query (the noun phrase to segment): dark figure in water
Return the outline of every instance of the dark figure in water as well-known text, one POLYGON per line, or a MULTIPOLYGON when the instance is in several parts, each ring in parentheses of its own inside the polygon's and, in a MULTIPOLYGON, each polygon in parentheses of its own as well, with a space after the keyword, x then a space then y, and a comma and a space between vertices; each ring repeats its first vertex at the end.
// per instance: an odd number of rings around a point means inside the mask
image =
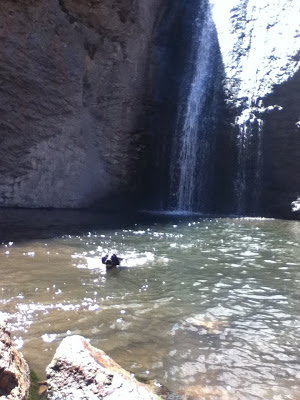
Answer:
POLYGON ((120 261, 123 259, 117 257, 115 254, 109 255, 110 254, 106 254, 103 258, 102 256, 102 263, 105 264, 107 269, 110 269, 116 266, 120 265, 120 261))

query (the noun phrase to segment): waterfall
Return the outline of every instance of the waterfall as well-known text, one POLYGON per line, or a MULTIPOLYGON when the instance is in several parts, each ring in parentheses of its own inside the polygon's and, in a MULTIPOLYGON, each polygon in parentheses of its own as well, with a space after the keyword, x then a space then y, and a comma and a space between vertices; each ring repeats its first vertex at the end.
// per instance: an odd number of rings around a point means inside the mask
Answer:
POLYGON ((297 97, 293 83, 298 84, 299 56, 299 40, 298 3, 293 0, 263 1, 251 0, 169 0, 167 17, 162 18, 165 42, 159 46, 153 57, 153 69, 159 78, 160 88, 155 91, 152 120, 154 128, 151 132, 154 138, 153 169, 149 168, 151 205, 160 210, 224 214, 259 215, 269 212, 269 203, 274 204, 274 211, 279 210, 287 203, 298 197, 297 181, 284 174, 285 169, 292 171, 292 164, 297 169, 296 162, 287 163, 280 151, 281 143, 291 151, 294 160, 297 149, 293 145, 295 138, 293 121, 297 97), (275 164, 277 160, 286 164, 283 169, 275 164), (291 139, 285 139, 285 130, 291 139), (288 99, 290 89, 293 97, 288 99))
POLYGON ((256 112, 260 109, 257 107, 253 107, 244 109, 240 116, 236 118, 236 124, 238 128, 237 143, 238 156, 237 163, 237 176, 235 182, 236 204, 236 211, 238 215, 245 215, 245 213, 255 214, 258 210, 260 202, 262 183, 263 157, 263 120, 257 117, 256 112))
POLYGON ((208 194, 213 165, 211 158, 215 140, 212 136, 215 103, 216 81, 216 34, 208 0, 203 0, 198 6, 193 32, 191 58, 187 64, 184 80, 184 86, 185 92, 180 102, 176 129, 173 146, 171 168, 171 191, 175 199, 173 206, 176 210, 185 211, 205 211, 205 206, 208 194))

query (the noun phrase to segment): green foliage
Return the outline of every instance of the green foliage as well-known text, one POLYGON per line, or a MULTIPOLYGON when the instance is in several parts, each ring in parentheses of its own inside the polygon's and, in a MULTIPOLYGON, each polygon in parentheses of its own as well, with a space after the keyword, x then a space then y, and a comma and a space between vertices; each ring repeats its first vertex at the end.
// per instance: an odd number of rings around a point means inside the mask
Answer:
POLYGON ((38 400, 39 398, 38 391, 39 393, 39 385, 38 381, 39 381, 37 374, 32 370, 30 370, 31 385, 30 387, 29 400, 38 400))

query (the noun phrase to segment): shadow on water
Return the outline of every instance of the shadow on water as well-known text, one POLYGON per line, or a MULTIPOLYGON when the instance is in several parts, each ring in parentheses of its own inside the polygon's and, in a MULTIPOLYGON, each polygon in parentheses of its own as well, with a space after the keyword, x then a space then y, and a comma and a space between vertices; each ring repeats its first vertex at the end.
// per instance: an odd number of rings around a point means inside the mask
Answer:
POLYGON ((55 209, 0 209, 0 243, 15 242, 22 242, 37 239, 41 240, 50 238, 61 237, 65 235, 82 235, 99 230, 103 231, 108 230, 133 228, 138 224, 167 223, 176 222, 188 219, 192 217, 203 218, 209 218, 213 216, 198 213, 180 212, 145 211, 128 213, 104 213, 99 211, 85 210, 55 209))
POLYGON ((137 219, 136 214, 114 213, 103 213, 95 211, 83 210, 57 209, 0 209, 0 243, 8 241, 22 241, 36 239, 43 239, 61 236, 66 234, 71 235, 82 234, 99 229, 103 230, 108 229, 118 229, 135 223, 137 219))
POLYGON ((176 223, 195 218, 199 219, 222 218, 227 216, 181 211, 170 211, 148 210, 132 213, 103 213, 99 211, 59 209, 0 209, 0 243, 13 242, 17 241, 20 242, 37 239, 45 239, 59 237, 66 235, 82 235, 99 230, 103 231, 108 230, 132 228, 138 224, 151 224, 155 223, 164 224, 176 223))

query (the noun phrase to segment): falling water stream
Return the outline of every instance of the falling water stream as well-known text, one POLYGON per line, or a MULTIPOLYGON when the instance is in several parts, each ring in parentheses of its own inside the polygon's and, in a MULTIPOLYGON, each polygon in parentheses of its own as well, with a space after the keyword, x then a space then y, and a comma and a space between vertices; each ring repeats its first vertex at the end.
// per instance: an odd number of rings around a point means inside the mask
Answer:
POLYGON ((185 82, 188 88, 187 93, 183 95, 179 109, 177 126, 173 146, 177 149, 173 153, 173 160, 171 164, 171 171, 172 191, 176 193, 176 200, 175 209, 183 211, 204 211, 206 198, 208 190, 208 182, 211 177, 211 171, 213 164, 211 157, 215 139, 212 133, 213 118, 211 109, 216 106, 211 104, 209 98, 214 97, 215 85, 217 80, 216 71, 216 33, 208 0, 199 3, 194 25, 191 52, 191 62, 187 62, 185 82))
POLYGON ((253 111, 254 107, 252 108, 246 109, 242 112, 241 116, 236 119, 236 124, 239 132, 237 136, 237 151, 238 149, 237 171, 235 183, 236 205, 235 207, 237 215, 243 215, 248 214, 253 215, 257 215, 259 209, 262 186, 263 156, 263 120, 256 117, 253 111))
POLYGON ((184 216, 137 216, 128 221, 111 216, 72 214, 67 222, 53 212, 32 212, 28 214, 21 211, 13 219, 8 215, 1 215, 0 232, 4 242, 0 247, 0 310, 9 313, 14 340, 42 379, 46 368, 61 340, 68 335, 80 334, 90 339, 92 344, 104 350, 126 369, 144 378, 156 379, 175 392, 181 391, 194 398, 208 399, 271 400, 299 400, 300 374, 299 346, 300 339, 300 222, 260 219, 201 218, 196 215, 184 216), (116 252, 124 259, 122 268, 106 271, 101 263, 101 257, 107 250, 116 252))

